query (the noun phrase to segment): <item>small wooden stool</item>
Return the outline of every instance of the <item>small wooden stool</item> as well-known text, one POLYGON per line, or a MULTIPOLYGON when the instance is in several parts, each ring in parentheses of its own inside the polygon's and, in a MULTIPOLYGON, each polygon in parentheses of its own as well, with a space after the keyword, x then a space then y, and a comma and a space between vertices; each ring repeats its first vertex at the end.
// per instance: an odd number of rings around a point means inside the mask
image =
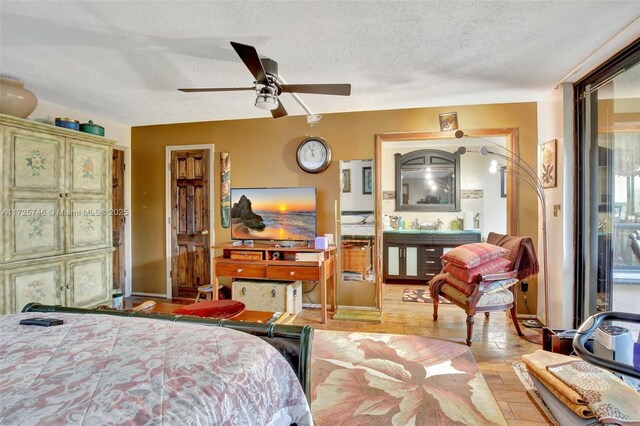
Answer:
POLYGON ((206 301, 208 301, 212 300, 213 290, 213 286, 211 285, 204 285, 199 287, 198 286, 197 293, 194 304, 195 303, 197 303, 201 301, 201 295, 204 295, 206 301))

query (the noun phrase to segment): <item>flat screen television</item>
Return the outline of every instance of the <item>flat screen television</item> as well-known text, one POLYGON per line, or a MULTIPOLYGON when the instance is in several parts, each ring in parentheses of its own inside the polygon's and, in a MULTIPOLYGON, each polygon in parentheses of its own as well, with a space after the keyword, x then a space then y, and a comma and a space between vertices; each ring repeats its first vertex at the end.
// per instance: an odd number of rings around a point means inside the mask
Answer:
POLYGON ((263 240, 286 241, 306 241, 313 240, 316 236, 316 187, 293 187, 289 188, 231 188, 231 236, 233 240, 263 240))

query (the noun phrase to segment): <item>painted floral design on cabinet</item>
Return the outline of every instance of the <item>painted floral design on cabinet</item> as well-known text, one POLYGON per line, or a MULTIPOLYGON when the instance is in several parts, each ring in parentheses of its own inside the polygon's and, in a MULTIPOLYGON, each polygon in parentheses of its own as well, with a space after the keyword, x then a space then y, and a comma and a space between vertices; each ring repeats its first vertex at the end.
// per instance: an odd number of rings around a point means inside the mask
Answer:
POLYGON ((42 255, 51 255, 59 253, 62 248, 58 241, 59 227, 62 217, 48 212, 54 212, 57 207, 56 200, 48 201, 41 201, 34 199, 24 199, 13 203, 12 207, 14 211, 31 212, 37 212, 30 216, 22 215, 15 215, 10 219, 13 221, 14 237, 11 238, 12 244, 12 255, 33 257, 34 253, 42 255))
POLYGON ((24 267, 10 272, 10 280, 14 286, 15 296, 15 304, 14 309, 19 312, 27 303, 58 304, 62 303, 61 298, 62 294, 58 293, 57 285, 60 272, 61 265, 55 265, 43 270, 37 267, 24 267))
POLYGON ((106 180, 107 176, 105 175, 108 171, 107 166, 108 148, 89 147, 79 143, 72 145, 72 156, 73 160, 72 165, 71 188, 70 189, 72 193, 81 192, 87 192, 104 193, 107 184, 106 180))
POLYGON ((62 190, 61 185, 60 166, 59 162, 61 150, 63 150, 61 138, 35 137, 31 135, 13 134, 11 142, 12 161, 10 166, 13 170, 10 184, 14 190, 35 190, 39 189, 57 191, 62 190))
POLYGON ((44 224, 43 217, 38 215, 39 216, 33 216, 26 220, 31 227, 31 232, 28 233, 28 239, 36 239, 42 237, 44 229, 44 224))
POLYGON ((93 180, 94 176, 94 165, 93 160, 89 157, 85 157, 82 161, 82 175, 85 180, 93 180))
POLYGON ((85 217, 80 219, 80 228, 85 232, 90 232, 95 230, 93 219, 90 217, 85 217))
POLYGON ((100 282, 95 278, 93 272, 85 271, 80 274, 80 282, 79 280, 80 286, 78 292, 81 296, 85 296, 95 294, 95 290, 96 284, 100 282))
POLYGON ((36 279, 27 285, 27 290, 24 296, 28 299, 33 302, 39 303, 43 303, 45 301, 46 295, 45 289, 46 283, 40 280, 36 279))
POLYGON ((31 156, 25 158, 27 165, 31 170, 32 176, 39 176, 41 171, 45 169, 47 160, 48 159, 44 158, 39 150, 31 150, 31 156))
POLYGON ((108 280, 106 257, 96 259, 73 264, 73 300, 75 305, 82 306, 102 300, 107 297, 106 290, 108 287, 105 282, 108 280))
POLYGON ((71 228, 71 237, 67 242, 67 248, 70 250, 88 249, 106 247, 110 246, 109 240, 110 234, 108 222, 111 218, 106 215, 107 203, 104 201, 98 201, 89 200, 85 201, 72 201, 71 207, 74 212, 82 212, 80 216, 69 217, 71 228))

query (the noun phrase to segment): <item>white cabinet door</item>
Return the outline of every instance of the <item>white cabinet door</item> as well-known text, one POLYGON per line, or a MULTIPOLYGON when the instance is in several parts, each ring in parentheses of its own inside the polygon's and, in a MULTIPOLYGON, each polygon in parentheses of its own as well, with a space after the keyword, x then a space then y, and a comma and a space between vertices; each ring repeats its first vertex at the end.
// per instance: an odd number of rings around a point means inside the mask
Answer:
POLYGON ((52 262, 44 262, 2 270, 4 277, 4 293, 2 314, 20 312, 25 305, 32 302, 50 305, 65 305, 67 289, 64 278, 64 261, 56 261, 52 262))
POLYGON ((11 198, 3 210, 5 231, 4 236, 4 261, 11 261, 57 255, 64 253, 64 218, 61 214, 63 199, 58 197, 54 198, 43 196, 32 195, 11 198))
POLYGON ((111 157, 111 147, 107 146, 99 145, 67 138, 67 157, 68 161, 67 186, 70 198, 77 198, 82 195, 97 195, 109 198, 110 191, 111 169, 110 165, 111 157))
POLYGON ((387 267, 387 276, 391 277, 401 276, 401 247, 397 246, 388 246, 386 255, 387 267))
POLYGON ((64 138, 30 130, 14 128, 8 126, 3 129, 4 146, 5 158, 5 168, 4 185, 12 192, 29 191, 46 192, 59 194, 63 192, 64 186, 64 167, 63 163, 64 147, 64 138))
POLYGON ((112 218, 108 215, 110 207, 107 200, 103 199, 78 199, 72 198, 68 201, 69 211, 74 214, 65 217, 66 223, 66 252, 69 253, 97 249, 110 247, 112 244, 111 222, 112 218))
POLYGON ((3 146, 3 197, 2 201, 3 231, 2 235, 3 245, 1 261, 13 261, 31 258, 37 258, 62 254, 64 250, 64 223, 59 215, 64 199, 64 165, 63 160, 65 143, 64 138, 41 132, 8 126, 2 126, 3 146))
POLYGON ((418 277, 418 246, 406 246, 404 249, 405 271, 405 276, 410 277, 418 277))
POLYGON ((70 285, 69 302, 72 306, 81 307, 90 307, 98 304, 110 302, 112 297, 111 291, 112 285, 112 251, 108 251, 110 252, 90 255, 81 255, 71 258, 66 261, 66 282, 70 285))

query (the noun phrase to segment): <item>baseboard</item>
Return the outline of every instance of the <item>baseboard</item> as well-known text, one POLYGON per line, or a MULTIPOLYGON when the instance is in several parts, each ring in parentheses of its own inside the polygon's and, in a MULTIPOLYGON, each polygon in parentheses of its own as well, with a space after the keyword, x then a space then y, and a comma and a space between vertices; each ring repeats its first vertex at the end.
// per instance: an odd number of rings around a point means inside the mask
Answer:
POLYGON ((167 295, 165 294, 146 293, 142 292, 131 292, 131 296, 142 296, 147 297, 162 298, 167 299, 167 295))
POLYGON ((518 314, 515 316, 519 319, 537 319, 537 316, 533 314, 518 314))

